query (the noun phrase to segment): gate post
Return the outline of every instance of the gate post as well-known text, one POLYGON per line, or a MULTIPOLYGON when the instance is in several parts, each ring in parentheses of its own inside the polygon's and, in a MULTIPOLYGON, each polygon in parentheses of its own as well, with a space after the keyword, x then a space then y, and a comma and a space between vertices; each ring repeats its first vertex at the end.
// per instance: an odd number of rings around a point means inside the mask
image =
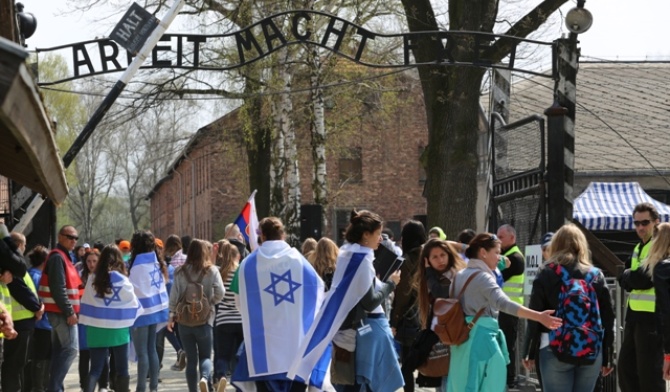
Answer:
POLYGON ((546 110, 545 114, 548 118, 548 162, 547 166, 548 176, 548 202, 549 206, 548 223, 548 229, 554 231, 567 222, 572 222, 573 206, 575 126, 576 90, 576 78, 578 67, 579 52, 577 46, 576 36, 572 34, 570 38, 556 40, 554 57, 556 73, 555 98, 554 104, 546 110))

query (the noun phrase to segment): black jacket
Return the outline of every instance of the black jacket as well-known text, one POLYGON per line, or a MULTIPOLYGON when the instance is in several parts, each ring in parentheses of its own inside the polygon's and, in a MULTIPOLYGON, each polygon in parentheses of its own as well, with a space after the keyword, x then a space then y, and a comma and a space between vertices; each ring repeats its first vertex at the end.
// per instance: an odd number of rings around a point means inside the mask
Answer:
POLYGON ((6 271, 10 271, 14 277, 23 278, 27 270, 26 266, 21 256, 17 251, 16 245, 12 242, 10 236, 0 240, 0 273, 6 271))
MULTIPOLYGON (((544 264, 540 269, 533 283, 533 287, 530 299, 529 308, 538 311, 543 311, 549 309, 558 309, 560 291, 563 284, 560 276, 553 270, 549 268, 544 264)), ((603 351, 603 357, 604 365, 612 364, 612 347, 614 340, 614 315, 610 293, 603 274, 600 270, 598 275, 592 283, 597 295, 602 325, 604 330, 603 351)), ((549 333, 548 329, 538 322, 528 320, 528 329, 522 353, 522 358, 535 359, 536 349, 539 343, 540 333, 549 333)), ((566 266, 572 278, 583 278, 585 274, 574 266, 566 266)))
POLYGON ((662 336, 663 341, 664 353, 670 354, 670 259, 666 259, 658 263, 654 269, 654 280, 653 278, 656 299, 655 306, 657 321, 657 329, 660 336, 662 336))

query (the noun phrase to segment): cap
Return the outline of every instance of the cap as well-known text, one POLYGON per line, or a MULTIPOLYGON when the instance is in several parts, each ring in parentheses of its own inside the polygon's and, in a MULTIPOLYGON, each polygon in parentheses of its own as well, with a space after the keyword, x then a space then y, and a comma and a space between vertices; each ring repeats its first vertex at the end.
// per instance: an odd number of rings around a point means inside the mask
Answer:
POLYGON ((550 244, 554 234, 553 232, 546 232, 542 238, 541 245, 542 249, 546 247, 550 244))
POLYGON ((131 249, 130 242, 125 240, 124 240, 119 243, 119 249, 122 250, 129 250, 131 249))
POLYGON ((446 234, 444 232, 440 227, 436 226, 434 227, 432 227, 429 231, 429 235, 431 232, 435 232, 438 234, 438 238, 441 240, 445 241, 447 238, 446 234))
POLYGON ((88 243, 84 243, 83 246, 83 248, 88 248, 90 249, 91 247, 88 243))
POLYGON ((157 238, 155 238, 155 242, 156 246, 161 247, 159 248, 163 248, 163 241, 161 239, 157 238))

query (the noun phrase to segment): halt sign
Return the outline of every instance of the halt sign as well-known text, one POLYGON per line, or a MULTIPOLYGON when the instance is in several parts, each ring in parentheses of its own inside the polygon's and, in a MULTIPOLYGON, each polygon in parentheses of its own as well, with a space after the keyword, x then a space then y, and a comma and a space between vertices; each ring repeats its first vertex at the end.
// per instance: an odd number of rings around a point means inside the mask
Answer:
POLYGON ((537 274, 539 267, 542 263, 542 254, 541 245, 529 245, 525 247, 525 268, 524 275, 525 273, 524 286, 524 295, 531 295, 533 282, 537 274))
POLYGON ((119 23, 115 27, 110 35, 111 38, 134 55, 138 53, 155 28, 160 22, 158 19, 136 3, 133 3, 129 9, 124 15, 119 23))

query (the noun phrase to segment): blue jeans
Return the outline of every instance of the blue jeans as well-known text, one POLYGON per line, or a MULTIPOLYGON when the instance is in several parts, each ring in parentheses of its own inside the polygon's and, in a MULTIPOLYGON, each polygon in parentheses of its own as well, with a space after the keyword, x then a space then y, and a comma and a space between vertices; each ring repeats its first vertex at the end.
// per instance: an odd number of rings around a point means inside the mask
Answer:
POLYGON ((197 367, 199 363, 200 373, 200 378, 206 378, 211 389, 211 375, 213 366, 211 361, 213 336, 212 327, 208 324, 204 324, 203 326, 191 327, 179 325, 179 334, 183 348, 186 354, 187 364, 185 373, 189 392, 197 392, 199 379, 197 367))
POLYGON ((598 376, 602 366, 602 351, 598 356, 595 362, 590 365, 575 365, 559 361, 552 351, 548 346, 539 350, 539 363, 542 376, 543 392, 593 392, 598 376))
POLYGON ((146 392, 146 380, 148 376, 150 380, 149 386, 151 392, 158 389, 158 381, 159 365, 158 356, 156 348, 156 324, 152 324, 147 326, 132 328, 131 333, 134 347, 138 358, 137 371, 137 377, 136 392, 146 392))
POLYGON ((52 349, 52 355, 50 369, 50 376, 48 388, 48 392, 60 392, 64 391, 63 383, 72 363, 77 356, 78 350, 78 332, 77 325, 67 326, 67 319, 63 314, 59 313, 48 312, 48 318, 52 327, 51 335, 52 349))
POLYGON ((109 357, 109 351, 113 352, 113 356, 115 367, 116 377, 129 377, 128 364, 128 344, 122 344, 124 345, 108 348, 89 348, 90 354, 91 365, 86 392, 94 392, 98 380, 109 357))

